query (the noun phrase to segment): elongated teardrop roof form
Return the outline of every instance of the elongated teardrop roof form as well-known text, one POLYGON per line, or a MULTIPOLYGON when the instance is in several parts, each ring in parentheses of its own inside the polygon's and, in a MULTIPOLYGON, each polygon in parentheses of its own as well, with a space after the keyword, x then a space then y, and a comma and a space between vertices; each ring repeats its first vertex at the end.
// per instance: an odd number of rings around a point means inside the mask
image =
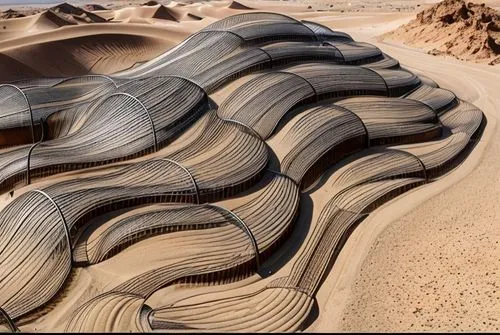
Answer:
POLYGON ((0 123, 5 129, 11 128, 29 126, 29 127, 33 126, 31 106, 25 93, 16 86, 9 84, 2 84, 0 87, 0 123))
POLYGON ((334 31, 327 27, 318 23, 305 20, 300 21, 314 32, 319 40, 334 40, 344 42, 348 42, 353 41, 352 37, 348 34, 344 32, 338 31, 334 31))

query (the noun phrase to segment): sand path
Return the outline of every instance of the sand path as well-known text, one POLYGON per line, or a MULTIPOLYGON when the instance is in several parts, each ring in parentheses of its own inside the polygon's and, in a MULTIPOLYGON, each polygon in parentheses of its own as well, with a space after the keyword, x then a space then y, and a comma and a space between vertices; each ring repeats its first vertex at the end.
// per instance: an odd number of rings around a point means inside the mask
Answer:
MULTIPOLYGON (((470 101, 483 110, 489 122, 479 144, 460 167, 435 183, 414 190, 382 206, 356 229, 345 245, 331 272, 317 295, 320 314, 308 331, 422 331, 426 330, 449 331, 465 330, 498 331, 500 326, 500 290, 498 286, 500 275, 500 201, 500 175, 499 171, 500 131, 496 125, 500 111, 500 68, 466 63, 454 59, 430 56, 419 50, 385 42, 377 42, 366 27, 346 29, 356 39, 371 42, 400 61, 402 65, 416 72, 422 71, 441 86, 452 90, 461 98, 470 101)), ((379 32, 392 27, 390 22, 387 27, 375 26, 373 32, 379 32)))

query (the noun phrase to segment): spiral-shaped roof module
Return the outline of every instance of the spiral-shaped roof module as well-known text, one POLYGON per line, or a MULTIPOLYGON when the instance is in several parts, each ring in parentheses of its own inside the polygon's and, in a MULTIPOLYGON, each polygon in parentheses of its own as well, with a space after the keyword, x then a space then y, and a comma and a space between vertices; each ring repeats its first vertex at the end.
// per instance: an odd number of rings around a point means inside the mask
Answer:
POLYGON ((420 86, 421 82, 419 78, 414 74, 408 71, 402 70, 375 69, 374 69, 373 71, 381 75, 384 79, 386 83, 388 90, 389 96, 393 97, 400 96, 420 86))
POLYGON ((193 205, 179 205, 166 204, 166 205, 153 207, 141 212, 130 216, 126 216, 115 222, 99 235, 93 238, 86 247, 86 254, 90 257, 89 262, 96 263, 114 255, 119 249, 148 237, 156 235, 152 232, 146 237, 144 233, 148 231, 159 231, 155 234, 167 233, 171 231, 206 229, 231 224, 236 226, 242 230, 248 237, 249 243, 253 249, 256 259, 259 260, 259 249, 252 231, 242 219, 230 210, 213 204, 193 205))
MULTIPOLYGON (((443 126, 447 128, 451 134, 444 138, 424 145, 418 144, 414 144, 396 147, 397 149, 406 151, 420 158, 431 178, 444 173, 455 167, 460 161, 466 148, 474 136, 484 128, 484 117, 481 111, 475 106, 467 102, 461 101, 455 98, 453 107, 448 107, 446 111, 439 114, 439 118, 443 126)), ((438 88, 434 88, 437 92, 437 96, 443 98, 440 103, 444 103, 451 98, 447 91, 438 88), (444 98, 448 95, 448 99, 444 98)), ((431 92, 430 97, 434 99, 437 98, 431 92)))
POLYGON ((395 142, 401 143, 410 142, 425 141, 441 135, 442 126, 437 122, 436 113, 429 107, 419 101, 395 98, 381 97, 357 97, 345 99, 335 103, 349 110, 359 116, 367 128, 370 140, 372 145, 377 145, 395 142))
POLYGON ((221 58, 229 55, 240 47, 243 42, 242 38, 232 32, 222 31, 206 31, 202 30, 194 34, 178 45, 165 53, 141 65, 130 70, 124 71, 115 75, 117 78, 136 78, 144 76, 175 75, 191 78, 195 75, 219 62, 221 58))
POLYGON ((452 92, 448 90, 440 88, 436 88, 428 85, 424 85, 404 96, 407 99, 412 99, 420 101, 424 103, 430 107, 437 112, 441 113, 448 110, 457 104, 457 99, 456 95, 452 92))
MULTIPOLYGON (((21 147, 0 154, 2 169, 0 173, 2 187, 12 186, 26 171, 31 176, 44 176, 49 175, 60 169, 64 171, 99 165, 135 157, 159 148, 170 142, 205 112, 209 109, 208 98, 202 88, 187 79, 176 77, 152 77, 130 81, 120 86, 121 93, 115 93, 105 97, 90 109, 81 109, 79 115, 64 119, 60 123, 66 122, 69 130, 67 135, 40 143, 35 148, 21 147), (30 163, 28 167, 23 160, 22 155, 30 163)), ((59 123, 59 127, 65 127, 59 123)))
POLYGON ((384 77, 369 69, 355 66, 339 65, 328 64, 306 64, 289 67, 283 71, 294 73, 300 76, 306 80, 311 84, 319 98, 323 96, 332 97, 339 96, 364 94, 379 95, 387 95, 387 90, 384 77))
POLYGON ((32 154, 32 169, 58 165, 65 165, 90 163, 95 164, 117 160, 133 156, 155 146, 155 140, 156 134, 153 127, 151 117, 145 105, 136 98, 128 94, 122 93, 116 93, 107 97, 90 111, 85 123, 76 131, 67 136, 42 143, 36 147, 32 154))
POLYGON ((40 131, 36 131, 39 127, 40 120, 46 120, 48 117, 56 112, 61 112, 67 114, 69 118, 80 109, 87 109, 93 101, 94 102, 106 94, 116 90, 116 86, 112 79, 108 77, 100 75, 91 75, 58 80, 55 84, 48 86, 35 86, 22 89, 9 84, 0 85, 0 132, 10 129, 21 129, 25 127, 31 128, 31 138, 29 141, 23 140, 22 143, 14 143, 16 144, 35 143, 41 136, 40 131))
POLYGON ((247 43, 263 43, 263 42, 283 39, 294 40, 316 40, 316 34, 308 27, 293 18, 281 14, 260 12, 254 13, 245 13, 231 16, 213 23, 204 28, 202 31, 230 31, 241 37, 247 43))
MULTIPOLYGON (((2 84, 0 87, 0 131, 13 128, 30 127, 32 131, 34 126, 33 121, 33 117, 30 103, 25 93, 17 86, 10 84, 2 84)), ((34 133, 32 139, 35 143, 34 133)))
POLYGON ((244 184, 258 176, 268 163, 268 151, 264 142, 245 126, 235 123, 225 121, 215 117, 213 121, 203 133, 196 137, 194 141, 174 153, 168 154, 168 158, 172 159, 188 167, 196 180, 200 190, 200 195, 210 197, 211 193, 244 184))
POLYGON ((319 41, 333 41, 348 42, 353 41, 352 37, 348 34, 343 32, 333 30, 325 26, 318 23, 305 20, 301 20, 301 22, 315 33, 319 41))
POLYGON ((32 176, 49 175, 59 170, 71 170, 122 159, 139 153, 155 145, 154 134, 149 116, 143 105, 137 99, 123 93, 110 96, 92 110, 88 118, 79 130, 65 137, 40 143, 34 148, 28 145, 12 149, 1 153, 1 188, 10 187, 19 180, 23 180, 26 172, 32 176))
POLYGON ((62 286, 71 268, 71 247, 68 243, 68 234, 66 225, 58 207, 54 205, 53 201, 41 192, 32 191, 22 195, 0 212, 0 261, 1 266, 0 277, 2 285, 0 287, 0 306, 13 318, 20 316, 40 306, 51 298, 62 286))
POLYGON ((435 141, 425 146, 416 144, 407 146, 395 147, 398 149, 404 150, 420 158, 426 169, 432 177, 436 175, 436 170, 442 169, 447 170, 446 166, 456 158, 464 149, 469 144, 470 138, 466 133, 460 132, 437 141, 435 141))
POLYGON ((167 143, 172 141, 177 134, 190 125, 205 112, 209 109, 208 102, 208 97, 204 90, 194 82, 182 77, 172 76, 165 76, 163 77, 151 77, 133 80, 120 86, 120 91, 132 95, 140 101, 146 108, 154 126, 158 147, 162 147, 167 143))
POLYGON ((262 138, 268 138, 276 126, 283 116, 290 110, 299 103, 311 97, 314 97, 315 93, 311 86, 307 81, 300 77, 291 73, 281 72, 275 72, 262 75, 251 80, 243 85, 231 94, 220 106, 218 113, 219 117, 238 121, 252 128, 259 133, 262 138))
MULTIPOLYGON (((269 145, 274 148, 281 165, 281 172, 292 178, 296 183, 300 184, 307 173, 313 174, 308 178, 314 180, 318 175, 318 171, 308 171, 330 151, 330 158, 340 159, 344 156, 336 148, 345 143, 342 152, 346 153, 361 150, 364 146, 366 134, 366 127, 356 115, 338 106, 330 105, 311 108, 295 117, 274 137, 270 141, 269 145), (351 148, 347 143, 353 142, 351 148)), ((306 185, 311 182, 307 179, 306 185)), ((329 164, 334 164, 330 159, 329 164)))
POLYGON ((368 43, 357 42, 351 41, 342 42, 332 41, 327 41, 322 44, 335 48, 342 56, 344 63, 349 64, 362 64, 381 60, 383 56, 381 51, 376 47, 368 43))
POLYGON ((273 66, 285 64, 288 62, 296 61, 327 61, 335 63, 336 62, 340 63, 344 61, 344 58, 337 48, 333 48, 316 43, 306 42, 280 42, 263 46, 261 49, 265 51, 271 58, 273 66))
POLYGON ((399 69, 400 67, 399 61, 392 57, 384 53, 382 53, 382 58, 378 60, 372 61, 366 64, 362 64, 361 66, 373 69, 399 69))
POLYGON ((97 105, 90 113, 84 124, 76 131, 67 136, 40 143, 32 151, 30 146, 23 146, 1 153, 2 178, 1 183, 3 188, 12 186, 18 179, 23 179, 26 171, 33 177, 50 175, 59 171, 66 171, 103 164, 137 156, 155 147, 156 137, 151 118, 145 106, 132 96, 122 93, 117 93, 107 97, 102 103, 97 105), (30 164, 28 168, 27 164, 28 160, 30 164))
MULTIPOLYGON (((136 213, 119 216, 116 220, 112 220, 99 227, 84 243, 85 252, 81 252, 88 257, 85 261, 91 264, 97 263, 113 256, 121 247, 123 248, 139 241, 145 238, 141 232, 150 231, 158 231, 156 234, 166 233, 170 231, 203 229, 220 226, 227 223, 227 218, 219 212, 208 207, 182 204, 162 204, 148 207, 136 213)), ((150 233, 148 237, 154 236, 156 233, 150 233)))
POLYGON ((66 220, 72 238, 76 235, 80 225, 86 223, 85 215, 113 203, 118 204, 132 200, 139 202, 143 199, 154 200, 154 196, 168 198, 169 195, 185 193, 185 197, 196 198, 196 192, 191 178, 181 166, 169 160, 155 159, 125 166, 118 170, 101 176, 84 178, 79 180, 71 180, 54 184, 44 189, 59 206, 66 220), (73 201, 76 195, 80 200, 78 204, 73 201))
POLYGON ((483 113, 477 107, 472 104, 465 101, 460 101, 458 105, 443 115, 440 116, 440 120, 443 125, 444 126, 450 129, 451 133, 455 134, 463 132, 472 137, 480 127, 483 120, 483 113))
POLYGON ((349 189, 362 184, 378 181, 393 179, 400 177, 406 178, 411 177, 425 178, 425 171, 422 164, 416 156, 408 154, 407 152, 398 150, 390 150, 376 151, 372 152, 367 152, 367 154, 357 159, 353 162, 342 167, 332 175, 328 182, 327 186, 339 190, 349 189))

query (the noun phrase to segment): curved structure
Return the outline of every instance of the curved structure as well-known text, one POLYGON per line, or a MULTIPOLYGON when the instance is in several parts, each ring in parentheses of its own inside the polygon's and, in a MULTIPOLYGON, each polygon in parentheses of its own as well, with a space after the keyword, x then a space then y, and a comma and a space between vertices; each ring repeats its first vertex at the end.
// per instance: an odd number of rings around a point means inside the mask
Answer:
POLYGON ((41 119, 46 121, 48 117, 54 113, 69 110, 80 110, 89 108, 90 104, 100 97, 116 89, 116 85, 113 80, 108 77, 99 75, 91 75, 60 80, 49 86, 30 86, 22 89, 13 85, 0 85, 0 115, 4 115, 0 120, 0 132, 5 133, 8 129, 15 128, 19 132, 29 125, 32 136, 31 141, 22 141, 15 143, 4 143, 4 145, 10 145, 34 142, 42 136, 36 133, 34 123, 41 119), (6 91, 7 87, 11 87, 11 92, 15 87, 16 93, 1 92, 6 91))
POLYGON ((10 138, 21 129, 25 128, 29 128, 31 132, 31 140, 34 144, 35 140, 35 127, 33 119, 33 113, 30 104, 26 95, 21 89, 14 85, 10 84, 2 84, 0 87, 0 130, 7 135, 0 144, 0 146, 4 146, 20 144, 28 140, 24 139, 20 141, 11 141, 10 138))
MULTIPOLYGON (((280 120, 293 108, 301 104, 332 98, 353 95, 388 95, 386 81, 383 75, 387 75, 389 82, 391 77, 408 78, 407 82, 402 79, 401 83, 407 87, 412 87, 418 83, 418 77, 415 82, 414 76, 407 76, 406 72, 396 71, 400 76, 394 74, 388 75, 384 72, 380 75, 372 70, 360 67, 323 64, 309 64, 290 67, 278 72, 271 72, 256 77, 245 83, 224 100, 219 109, 218 115, 222 118, 236 120, 253 128, 264 138, 268 138, 272 133, 280 120)), ((400 89, 391 82, 390 92, 400 89)))
MULTIPOLYGON (((202 252, 196 252, 181 261, 136 276, 109 291, 94 298, 77 310, 68 325, 67 330, 76 330, 87 331, 93 328, 96 323, 96 317, 103 317, 99 306, 103 304, 110 305, 118 296, 135 297, 137 303, 142 303, 155 291, 176 281, 191 283, 211 281, 228 282, 236 275, 240 279, 249 275, 249 270, 237 270, 253 255, 241 250, 248 250, 248 238, 241 238, 241 231, 234 230, 234 224, 230 224, 231 230, 224 227, 229 221, 234 220, 234 216, 230 217, 221 214, 219 205, 207 205, 179 208, 164 206, 138 215, 130 216, 126 222, 107 227, 126 231, 128 223, 146 228, 146 219, 163 226, 174 224, 180 228, 190 226, 194 229, 204 229, 192 244, 202 252), (192 215, 186 216, 188 210, 192 215)), ((289 178, 281 176, 269 177, 264 187, 255 194, 243 197, 244 203, 232 210, 241 222, 245 222, 258 246, 261 255, 267 257, 288 230, 289 231, 297 213, 299 202, 299 189, 289 178), (275 209, 262 210, 263 206, 272 199, 276 205, 275 209)), ((117 305, 108 317, 115 317, 123 312, 123 308, 117 305)), ((126 326, 127 321, 119 324, 126 326)), ((95 250, 95 243, 91 249, 95 250)), ((145 328, 144 323, 140 328, 145 328)), ((104 237, 100 235, 99 240, 104 237)))
POLYGON ((388 144, 392 142, 423 142, 441 136, 442 132, 442 126, 440 125, 435 111, 426 105, 417 101, 406 99, 369 97, 360 97, 358 98, 351 98, 339 101, 335 104, 343 107, 356 114, 366 126, 370 142, 370 146, 388 144))
POLYGON ((270 141, 270 145, 274 150, 280 162, 282 173, 289 176, 303 187, 310 185, 324 170, 324 166, 329 166, 347 155, 363 148, 366 142, 366 128, 357 116, 344 109, 334 106, 330 107, 323 106, 310 109, 300 114, 293 119, 270 141), (326 158, 322 163, 321 158, 326 158), (319 166, 321 162, 323 166, 319 166))
POLYGON ((346 33, 339 31, 333 31, 329 28, 325 26, 315 22, 304 20, 300 21, 311 30, 312 30, 317 37, 318 40, 334 40, 344 42, 349 42, 353 41, 352 37, 346 33))
POLYGON ((25 146, 0 154, 2 161, 0 165, 2 169, 1 188, 11 187, 22 180, 22 174, 27 170, 30 178, 47 176, 55 173, 111 163, 141 156, 164 146, 172 141, 190 124, 208 110, 208 99, 203 90, 187 80, 176 77, 155 77, 144 79, 134 80, 120 86, 121 93, 114 93, 105 97, 91 108, 77 113, 73 110, 71 116, 62 111, 57 113, 57 117, 65 117, 58 123, 59 133, 66 127, 65 135, 56 139, 43 142, 34 147, 25 146), (126 92, 134 92, 134 96, 126 92), (26 161, 30 161, 28 167, 26 161))
POLYGON ((351 232, 374 208, 410 189, 433 181, 462 162, 487 122, 480 110, 432 82, 400 68, 397 61, 370 44, 354 42, 351 37, 316 23, 296 20, 280 14, 255 12, 232 16, 211 24, 161 56, 109 78, 104 76, 31 80, 0 86, 0 139, 7 139, 1 145, 19 145, 0 152, 0 188, 7 190, 63 171, 80 170, 21 191, 0 212, 0 311, 7 327, 28 324, 37 311, 52 313, 46 304, 60 306, 70 316, 64 326, 67 331, 150 331, 154 330, 225 331, 293 331, 302 329, 314 305, 315 294, 351 232), (66 283, 73 267, 85 267, 85 278, 91 282, 96 274, 107 273, 106 282, 78 297, 66 283), (203 286, 233 283, 257 274, 229 290, 222 286, 207 294, 203 286), (21 135, 18 143, 10 139, 12 129, 34 132, 21 135), (170 285, 183 285, 173 300, 167 293, 170 285))
MULTIPOLYGON (((44 211, 40 208, 42 201, 34 202, 32 194, 38 192, 32 191, 18 198, 0 213, 0 221, 2 229, 11 230, 10 223, 18 225, 18 221, 32 222, 38 226, 22 228, 25 233, 30 234, 39 230, 52 229, 56 226, 69 230, 71 239, 78 236, 81 229, 91 218, 104 212, 122 207, 129 207, 152 202, 197 202, 200 195, 204 201, 222 196, 227 196, 241 187, 251 185, 266 165, 267 161, 267 151, 261 140, 240 130, 234 126, 218 120, 210 125, 222 144, 230 140, 231 146, 214 145, 203 152, 203 146, 199 146, 200 152, 193 157, 190 151, 195 148, 194 142, 183 150, 171 153, 168 160, 154 159, 128 165, 115 171, 102 175, 57 183, 43 189, 57 206, 61 215, 51 220, 50 215, 54 209, 54 205, 44 211), (18 208, 28 208, 34 206, 27 214, 18 208), (197 182, 198 190, 193 188, 193 177, 197 182), (201 161, 195 157, 205 155, 206 159, 201 161), (190 170, 191 174, 186 174, 185 166, 190 170), (232 169, 232 174, 223 172, 232 169), (60 224, 63 217, 66 224, 60 224), (235 161, 241 168, 236 169, 235 161), (43 219, 43 225, 37 222, 43 219), (213 172, 221 172, 218 176, 213 172)), ((60 287, 60 281, 45 281, 49 287, 46 293, 37 295, 38 301, 17 306, 18 310, 5 309, 15 317, 48 300, 60 287)), ((27 278, 24 273, 33 271, 32 265, 37 262, 38 254, 32 253, 24 260, 29 264, 16 271, 17 263, 12 264, 13 268, 8 271, 27 278)), ((18 245, 31 242, 28 240, 19 240, 5 233, 0 236, 0 244, 7 248, 23 248, 18 245)), ((210 136, 212 132, 207 131, 196 141, 215 140, 210 136)), ((19 300, 7 290, 2 296, 8 299, 19 300)), ((71 250, 71 246, 66 245, 61 257, 71 250)), ((50 272, 43 275, 39 273, 39 279, 48 279, 50 272)), ((9 254, 1 253, 5 258, 9 254)), ((45 236, 40 231, 39 236, 45 236)))

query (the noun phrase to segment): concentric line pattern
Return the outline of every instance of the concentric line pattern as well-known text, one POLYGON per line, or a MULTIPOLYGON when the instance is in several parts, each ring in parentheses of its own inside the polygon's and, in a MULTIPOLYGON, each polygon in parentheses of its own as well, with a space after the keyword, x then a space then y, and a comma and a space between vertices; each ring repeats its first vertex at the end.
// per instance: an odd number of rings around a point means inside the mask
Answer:
POLYGON ((7 84, 2 84, 0 87, 0 122, 2 134, 0 138, 0 147, 4 146, 20 144, 24 143, 35 142, 34 124, 32 110, 25 93, 15 85, 7 84), (18 139, 11 139, 20 128, 29 128, 29 138, 25 134, 24 138, 18 139))
POLYGON ((420 87, 412 92, 404 96, 405 98, 410 99, 418 100, 424 103, 435 110, 436 112, 440 113, 445 111, 456 105, 458 101, 457 98, 453 92, 440 88, 436 88, 425 84, 420 87))
MULTIPOLYGON (((13 85, 0 85, 0 132, 5 132, 13 128, 19 130, 28 126, 33 131, 34 125, 39 123, 41 119, 46 120, 48 116, 57 111, 61 111, 74 108, 86 109, 92 101, 106 94, 115 90, 116 86, 112 79, 105 76, 97 75, 90 75, 81 77, 69 78, 58 81, 51 86, 37 86, 22 88, 16 88, 17 92, 4 92, 8 89, 12 90, 13 85)), ((10 145, 21 144, 15 142, 5 142, 4 145, 10 145)), ((36 137, 40 139, 40 134, 36 137)), ((36 142, 33 138, 31 142, 36 142)))
MULTIPOLYGON (((322 106, 310 109, 300 114, 290 121, 270 142, 271 147, 277 155, 280 162, 280 170, 298 183, 304 184, 303 179, 307 172, 311 172, 311 167, 322 157, 328 158, 328 162, 324 162, 324 166, 330 166, 348 154, 363 148, 366 142, 366 128, 359 118, 354 114, 344 109, 334 106, 330 107, 322 106)), ((316 179, 321 173, 313 178, 309 177, 307 181, 316 179)), ((324 171, 324 168, 319 170, 324 171)))
POLYGON ((370 146, 389 143, 419 142, 441 137, 442 127, 438 124, 435 112, 425 105, 417 101, 393 98, 364 97, 342 100, 333 104, 307 109, 289 121, 280 132, 269 141, 270 146, 276 154, 280 162, 282 172, 288 175, 304 188, 310 185, 330 166, 346 156, 370 146))
POLYGON ((266 185, 245 205, 235 208, 229 212, 221 207, 215 207, 211 204, 195 205, 181 205, 169 204, 153 206, 144 210, 139 210, 132 214, 126 214, 108 222, 95 230, 89 238, 81 242, 78 248, 84 248, 85 252, 78 253, 87 259, 75 259, 80 263, 84 262, 96 263, 112 256, 125 247, 142 240, 155 235, 184 230, 206 229, 229 224, 236 225, 253 240, 259 237, 257 248, 264 255, 272 242, 279 239, 291 223, 298 208, 298 190, 296 184, 286 177, 275 176, 271 178, 267 177, 266 185), (276 202, 272 208, 266 208, 265 205, 271 198, 276 202), (265 233, 260 230, 260 224, 264 225, 265 233), (278 217, 279 222, 271 218, 278 217))
MULTIPOLYGON (((33 158, 34 177, 122 160, 150 152, 141 141, 142 134, 128 134, 122 129, 116 129, 128 138, 123 143, 119 136, 108 136, 106 142, 89 143, 88 151, 100 151, 100 158, 79 150, 70 151, 70 146, 61 143, 76 143, 88 141, 88 137, 77 138, 81 133, 74 133, 86 124, 90 114, 101 108, 109 96, 118 93, 129 93, 146 106, 146 99, 156 104, 160 103, 152 100, 161 98, 158 92, 167 86, 174 91, 170 100, 166 99, 161 102, 170 104, 171 110, 162 110, 171 123, 166 129, 156 126, 166 134, 158 134, 158 145, 165 144, 172 140, 172 136, 195 119, 204 109, 200 104, 193 107, 193 111, 180 109, 178 113, 186 113, 178 118, 171 114, 186 97, 178 92, 189 92, 187 86, 200 85, 199 89, 211 92, 222 84, 249 72, 292 62, 319 61, 348 63, 346 55, 358 53, 358 60, 372 61, 372 54, 382 54, 376 47, 363 43, 354 42, 344 34, 331 31, 324 27, 311 28, 298 21, 282 15, 267 13, 254 13, 234 16, 217 22, 189 38, 177 48, 133 71, 113 78, 96 75, 48 81, 34 80, 16 83, 23 88, 16 90, 16 99, 25 94, 28 104, 15 103, 21 109, 31 108, 35 123, 46 122, 46 139, 62 139, 49 145, 49 150, 64 151, 64 156, 49 165, 44 155, 44 145, 38 146, 31 154, 41 156, 39 160, 33 158), (152 74, 157 75, 161 74, 185 78, 186 83, 180 84, 171 79, 163 79, 170 82, 160 83, 161 79, 147 78, 152 74), (130 146, 131 152, 119 151, 111 154, 111 148, 124 147, 133 140, 141 143, 130 146), (157 90, 152 89, 146 93, 137 92, 137 86, 142 85, 146 87, 156 85, 157 90), (148 84, 139 80, 131 84, 125 75, 143 78, 148 84), (283 48, 281 43, 273 44, 276 39, 289 43, 289 48, 283 48), (323 45, 318 41, 326 39, 338 47, 323 45), (76 153, 76 159, 66 155, 67 151, 76 153), (320 37, 316 36, 314 31, 320 31, 320 37), (105 145, 102 149, 96 146, 105 145)), ((7 189, 19 183, 24 170, 28 168, 20 159, 22 152, 15 152, 3 157, 5 175, 0 182, 0 188, 7 189)), ((362 81, 363 69, 336 69, 326 71, 332 76, 354 75, 353 80, 362 81)), ((319 98, 354 93, 337 87, 331 87, 329 92, 320 92, 319 98)), ((195 98, 203 92, 197 92, 187 101, 203 103, 195 98)), ((379 90, 366 90, 367 94, 388 94, 379 90)), ((41 138, 39 126, 31 137, 41 138)), ((11 110, 10 105, 0 105, 0 110, 11 110)), ((100 129, 108 128, 97 124, 93 124, 100 129)), ((302 75, 300 68, 296 74, 302 75)), ((307 72, 302 76, 307 80, 307 72)), ((324 76, 324 81, 332 79, 324 76)), ((139 114, 142 108, 136 108, 139 114)), ((145 106, 150 112, 151 107, 145 106)), ((28 142, 25 138, 22 143, 28 142)))
POLYGON ((313 31, 319 41, 330 40, 334 40, 346 42, 352 42, 353 40, 351 36, 346 33, 338 31, 333 31, 329 28, 322 25, 318 23, 305 20, 300 21, 306 26, 313 31))
MULTIPOLYGON (((175 48, 161 56, 143 65, 117 75, 121 78, 135 77, 156 74, 174 74, 191 79, 201 85, 209 94, 229 81, 253 71, 279 66, 294 62, 313 61, 320 61, 345 63, 344 56, 339 52, 339 48, 343 48, 348 55, 349 49, 353 49, 364 54, 371 54, 375 53, 383 57, 378 49, 371 45, 353 42, 351 37, 345 33, 335 32, 326 27, 308 22, 304 24, 296 20, 280 14, 270 13, 246 13, 226 18, 212 24, 192 36, 175 48), (321 41, 334 41, 339 45, 338 49, 321 41)), ((363 57, 358 55, 356 62, 362 62, 363 57)), ((391 68, 395 64, 386 64, 391 68)))
POLYGON ((378 205, 410 189, 429 182, 456 167, 467 154, 485 126, 483 112, 427 79, 400 68, 398 62, 371 45, 352 41, 350 36, 311 22, 301 22, 282 15, 270 13, 244 13, 215 22, 158 58, 111 78, 98 76, 64 79, 34 79, 0 87, 0 124, 13 116, 11 126, 0 125, 0 133, 11 146, 8 129, 25 129, 24 143, 40 142, 1 151, 0 177, 4 190, 22 182, 60 172, 120 162, 93 172, 86 171, 22 194, 0 211, 0 308, 14 324, 64 290, 64 283, 73 266, 106 266, 134 250, 130 246, 163 238, 173 243, 162 248, 175 248, 177 242, 187 247, 177 257, 167 258, 99 293, 82 305, 73 307, 66 331, 149 331, 154 329, 282 331, 300 330, 310 313, 318 287, 351 231, 378 205), (171 305, 150 307, 145 300, 165 286, 181 283, 187 287, 228 283, 249 277, 272 255, 286 253, 284 242, 295 225, 312 225, 294 258, 285 266, 249 287, 231 290, 221 298, 199 295, 199 301, 181 299, 171 305), (300 192, 315 199, 312 220, 299 215, 300 192), (209 96, 221 87, 229 91, 218 108, 209 96), (252 73, 250 79, 234 80, 252 73), (31 107, 34 123, 27 117, 31 107), (110 215, 96 226, 103 214, 110 215), (35 127, 38 122, 48 127, 35 127))
MULTIPOLYGON (((190 151, 197 148, 194 143, 185 150, 181 150, 171 153, 168 160, 154 159, 128 165, 115 171, 102 175, 57 183, 42 189, 58 205, 64 218, 72 240, 79 235, 79 231, 91 218, 110 210, 129 207, 152 202, 183 202, 194 203, 200 194, 203 201, 216 199, 221 196, 228 196, 253 184, 267 164, 267 150, 264 143, 253 135, 248 134, 238 126, 215 119, 212 113, 205 118, 213 121, 208 124, 212 131, 206 131, 198 141, 210 140, 213 145, 199 145, 198 152, 190 151), (192 176, 196 181, 197 191, 192 182, 192 176), (190 176, 181 165, 191 172, 190 176)), ((3 229, 14 235, 2 234, 0 244, 6 248, 19 248, 19 243, 30 243, 27 239, 18 240, 14 227, 21 220, 30 221, 37 225, 33 229, 23 228, 24 233, 29 234, 41 230, 37 235, 37 239, 45 237, 42 232, 48 233, 54 226, 63 227, 59 217, 52 219, 48 216, 53 210, 52 206, 44 210, 42 206, 48 200, 29 197, 32 191, 12 201, 0 215, 3 229), (23 208, 32 208, 28 213, 23 208)), ((60 289, 60 282, 50 280, 50 272, 36 277, 49 286, 45 292, 37 294, 37 301, 24 304, 17 304, 13 312, 10 307, 3 308, 15 317, 26 312, 46 301, 60 289)), ((18 269, 17 263, 5 263, 5 273, 12 273, 29 278, 24 272, 32 273, 36 271, 28 265, 18 269)), ((26 262, 33 265, 38 264, 36 253, 27 255, 26 262)), ((65 255, 71 248, 66 245, 66 250, 61 256, 65 255)), ((8 297, 12 294, 8 291, 1 295, 8 297)), ((70 264, 66 264, 64 271, 69 271, 70 264)), ((29 284, 38 285, 34 281, 29 284)))
POLYGON ((340 65, 318 64, 309 64, 290 67, 278 72, 272 72, 261 75, 245 83, 231 94, 221 105, 218 111, 220 118, 236 120, 253 128, 264 138, 268 138, 271 134, 281 118, 295 106, 315 101, 352 95, 394 95, 390 92, 399 91, 404 88, 409 89, 420 83, 417 77, 408 75, 407 72, 393 70, 385 72, 381 75, 372 70, 360 67, 340 65), (390 80, 394 78, 404 78, 396 83, 393 79, 389 88, 384 75, 390 80), (408 77, 409 81, 403 79, 408 77))
MULTIPOLYGON (((248 239, 237 229, 227 230, 220 226, 228 224, 228 216, 220 216, 221 212, 213 212, 213 204, 180 208, 176 212, 169 208, 157 209, 128 217, 128 222, 135 224, 144 225, 144 220, 151 220, 159 225, 163 220, 175 224, 180 225, 179 229, 190 229, 188 225, 199 224, 212 226, 203 230, 203 234, 199 235, 193 243, 197 250, 192 256, 170 265, 147 272, 131 279, 103 294, 98 296, 79 308, 68 325, 68 330, 89 330, 99 323, 98 318, 102 317, 97 307, 103 302, 116 299, 116 294, 125 296, 132 295, 143 301, 155 291, 164 286, 180 279, 190 283, 211 281, 226 282, 236 275, 240 278, 245 277, 254 271, 253 266, 242 271, 236 269, 253 258, 253 253, 248 251, 248 239), (182 215, 172 221, 164 216, 182 215), (187 214, 186 209, 192 213, 188 218, 182 216, 187 214), (199 217, 196 212, 204 215, 199 217), (159 215, 163 217, 160 221, 159 215)), ((260 255, 266 257, 269 253, 290 229, 298 209, 299 201, 299 191, 296 184, 286 177, 274 175, 263 189, 253 195, 244 197, 246 203, 231 210, 245 222, 258 244, 260 255), (274 207, 262 210, 271 199, 274 203, 274 207)), ((123 313, 123 308, 116 306, 113 311, 118 315, 123 313)), ((123 230, 125 227, 114 224, 115 229, 123 230)))
POLYGON ((45 302, 47 295, 51 296, 61 288, 71 268, 71 253, 68 245, 67 230, 57 209, 49 199, 39 192, 29 192, 20 196, 17 201, 0 212, 0 232, 1 240, 0 258, 2 265, 2 274, 0 304, 9 314, 13 318, 45 302), (16 216, 17 220, 5 220, 16 216))
POLYGON ((358 115, 367 128, 371 146, 391 143, 391 141, 402 142, 406 141, 411 142, 423 142, 441 136, 442 129, 441 125, 436 122, 438 119, 435 111, 426 105, 418 101, 405 99, 366 97, 344 99, 336 103, 336 104, 345 108, 358 115))
MULTIPOLYGON (((414 187, 424 184, 428 179, 425 167, 422 163, 423 156, 401 150, 374 148, 335 171, 322 186, 311 194, 326 192, 332 195, 332 199, 325 204, 315 221, 314 225, 290 270, 285 276, 277 276, 271 283, 254 286, 251 292, 246 288, 232 290, 230 295, 220 299, 198 297, 199 303, 185 303, 179 301, 172 305, 154 309, 150 314, 151 325, 153 329, 175 329, 221 331, 299 331, 308 317, 312 307, 314 296, 325 274, 351 232, 359 222, 378 206, 388 200, 414 187)), ((481 118, 466 117, 459 120, 452 115, 460 113, 460 106, 448 112, 451 117, 443 117, 442 122, 444 126, 449 125, 452 133, 464 128, 472 130, 467 136, 475 136, 480 128, 481 118), (447 123, 446 119, 454 121, 447 123)), ((467 103, 468 113, 473 115, 481 112, 476 108, 467 103)), ((448 171, 444 168, 441 173, 448 171)))
POLYGON ((75 110, 59 112, 52 115, 62 118, 57 128, 66 127, 66 135, 41 143, 34 148, 28 145, 0 154, 1 180, 0 187, 5 189, 23 181, 28 172, 30 178, 47 176, 55 173, 105 164, 141 156, 164 146, 170 142, 195 120, 208 110, 208 99, 203 90, 189 81, 176 77, 154 77, 134 80, 120 86, 121 93, 115 93, 105 97, 91 109, 81 109, 79 114, 75 110), (134 92, 134 96, 127 92, 134 92))

